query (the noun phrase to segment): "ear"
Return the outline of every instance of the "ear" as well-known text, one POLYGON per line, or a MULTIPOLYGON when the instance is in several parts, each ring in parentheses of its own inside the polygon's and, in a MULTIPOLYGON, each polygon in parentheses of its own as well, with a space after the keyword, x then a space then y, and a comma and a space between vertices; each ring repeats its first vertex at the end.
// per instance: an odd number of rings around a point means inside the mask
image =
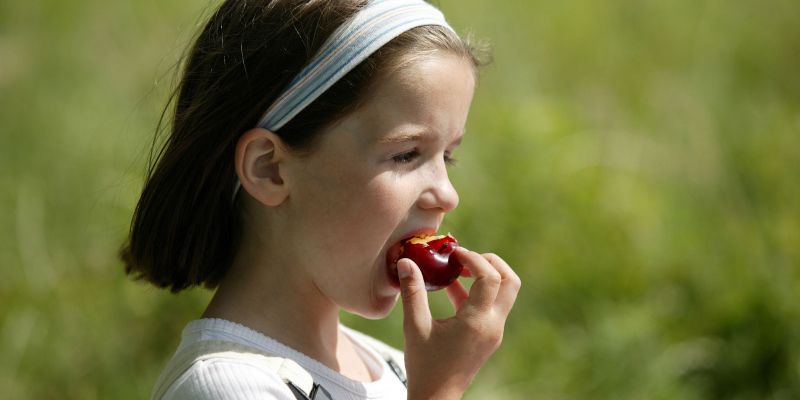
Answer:
POLYGON ((276 206, 282 203, 288 196, 289 192, 284 169, 280 168, 287 158, 288 153, 280 137, 273 132, 262 128, 253 128, 242 135, 237 143, 235 155, 235 168, 243 190, 262 204, 270 206, 276 206))

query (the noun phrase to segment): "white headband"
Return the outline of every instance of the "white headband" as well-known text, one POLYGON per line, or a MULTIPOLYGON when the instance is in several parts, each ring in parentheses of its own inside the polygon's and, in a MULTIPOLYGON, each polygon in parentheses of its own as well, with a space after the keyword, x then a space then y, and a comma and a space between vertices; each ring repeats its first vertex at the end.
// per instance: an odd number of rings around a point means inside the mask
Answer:
POLYGON ((282 94, 269 108, 257 125, 276 132, 344 76, 381 47, 404 32, 423 25, 439 25, 452 30, 439 10, 422 0, 372 0, 351 19, 338 28, 327 40, 312 60, 292 81, 282 94))
MULTIPOLYGON (((370 0, 367 5, 330 35, 316 55, 292 81, 284 91, 269 108, 259 122, 258 126, 275 132, 280 129, 339 80, 377 50, 404 32, 416 27, 427 25, 441 26, 453 31, 440 11, 423 0, 370 0)), ((233 193, 234 199, 240 186, 238 179, 233 193)))

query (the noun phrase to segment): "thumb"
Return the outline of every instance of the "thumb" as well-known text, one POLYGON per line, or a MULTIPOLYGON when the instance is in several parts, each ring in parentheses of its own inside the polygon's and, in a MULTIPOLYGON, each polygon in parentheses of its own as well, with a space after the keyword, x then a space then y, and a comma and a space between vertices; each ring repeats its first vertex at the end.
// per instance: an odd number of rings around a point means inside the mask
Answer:
POLYGON ((402 296, 404 317, 404 330, 407 337, 409 334, 426 336, 430 332, 432 321, 432 317, 430 312, 425 284, 421 272, 416 264, 408 258, 402 258, 397 263, 397 267, 400 283, 402 296))

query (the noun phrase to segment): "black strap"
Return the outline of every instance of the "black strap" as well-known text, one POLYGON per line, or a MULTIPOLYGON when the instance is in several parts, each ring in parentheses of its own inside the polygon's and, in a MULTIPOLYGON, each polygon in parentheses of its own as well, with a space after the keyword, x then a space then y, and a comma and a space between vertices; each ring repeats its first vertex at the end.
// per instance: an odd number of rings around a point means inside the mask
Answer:
POLYGON ((290 381, 286 380, 288 381, 285 382, 297 400, 310 400, 310 399, 303 390, 299 388, 290 381))
MULTIPOLYGON (((333 400, 331 395, 322 385, 314 383, 310 394, 308 395, 301 389, 299 388, 290 381, 286 381, 286 383, 294 395, 297 400, 333 400)), ((385 360, 393 372, 403 384, 403 385, 407 387, 407 379, 402 369, 392 357, 388 354, 382 354, 385 360)))
POLYGON ((319 384, 315 384, 312 390, 311 395, 311 400, 333 400, 331 394, 319 384))
POLYGON ((297 400, 333 400, 331 395, 322 385, 314 383, 311 392, 307 395, 305 392, 290 381, 286 381, 287 386, 288 386, 297 400))
POLYGON ((407 381, 406 377, 401 368, 393 358, 387 354, 383 354, 385 360, 395 374, 398 378, 403 384, 403 385, 407 387, 407 381))

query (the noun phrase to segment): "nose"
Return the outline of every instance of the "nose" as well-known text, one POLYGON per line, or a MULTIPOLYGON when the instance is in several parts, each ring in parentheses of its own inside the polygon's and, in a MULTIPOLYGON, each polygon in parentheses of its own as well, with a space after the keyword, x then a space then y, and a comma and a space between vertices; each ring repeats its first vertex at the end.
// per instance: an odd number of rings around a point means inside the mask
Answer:
POLYGON ((418 203, 421 209, 437 209, 445 213, 449 212, 455 209, 459 202, 459 197, 457 191, 450 181, 446 167, 444 163, 440 162, 436 166, 434 170, 428 178, 426 178, 425 189, 420 196, 418 203))

